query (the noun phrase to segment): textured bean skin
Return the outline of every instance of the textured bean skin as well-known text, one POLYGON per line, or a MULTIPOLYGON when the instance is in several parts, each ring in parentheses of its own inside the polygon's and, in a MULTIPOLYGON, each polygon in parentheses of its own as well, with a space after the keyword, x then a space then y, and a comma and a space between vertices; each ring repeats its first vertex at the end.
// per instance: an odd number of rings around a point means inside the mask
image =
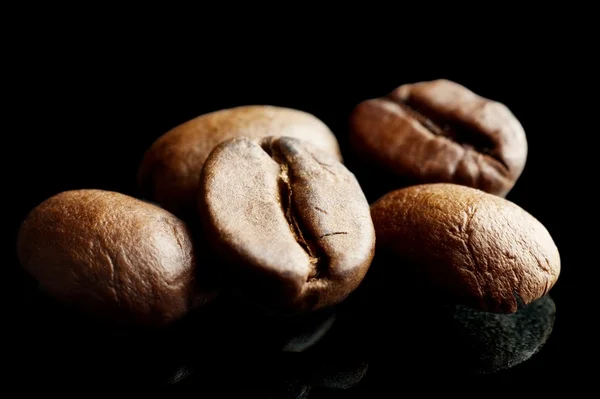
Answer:
POLYGON ((515 204, 503 198, 461 185, 440 183, 419 185, 394 191, 383 196, 371 206, 371 212, 377 235, 377 251, 404 266, 414 268, 425 275, 435 286, 468 305, 483 310, 502 313, 513 313, 518 309, 517 295, 525 305, 543 296, 553 287, 559 276, 561 263, 558 249, 546 228, 530 214, 515 204))
POLYGON ((309 113, 289 108, 253 105, 255 106, 241 106, 217 111, 199 116, 172 129, 156 140, 146 153, 140 167, 138 174, 138 181, 143 196, 159 204, 166 209, 181 217, 187 217, 196 211, 196 192, 202 167, 211 151, 220 143, 228 139, 242 136, 253 138, 269 136, 285 136, 298 138, 309 142, 341 160, 341 153, 335 136, 323 122, 309 113))
POLYGON ((76 190, 63 192, 46 200, 31 211, 20 228, 18 240, 18 254, 22 267, 37 279, 41 287, 54 297, 100 317, 118 321, 157 325, 169 323, 183 316, 193 305, 206 301, 210 298, 196 293, 194 284, 195 260, 191 239, 184 223, 173 215, 159 207, 119 193, 99 190, 76 190))
POLYGON ((475 188, 500 196, 506 196, 522 173, 526 162, 528 147, 525 133, 519 121, 504 104, 483 97, 455 82, 442 79, 402 85, 383 97, 366 100, 355 107, 350 118, 350 136, 353 147, 362 160, 396 176, 407 185, 441 182, 459 184, 475 188))
POLYGON ((370 265, 373 255, 375 240, 374 230, 367 201, 354 175, 333 157, 302 141, 286 137, 281 138, 269 137, 262 139, 235 139, 222 143, 212 152, 203 169, 199 193, 199 210, 206 234, 231 267, 230 276, 240 291, 270 307, 286 311, 310 311, 334 305, 342 301, 360 284, 370 265))

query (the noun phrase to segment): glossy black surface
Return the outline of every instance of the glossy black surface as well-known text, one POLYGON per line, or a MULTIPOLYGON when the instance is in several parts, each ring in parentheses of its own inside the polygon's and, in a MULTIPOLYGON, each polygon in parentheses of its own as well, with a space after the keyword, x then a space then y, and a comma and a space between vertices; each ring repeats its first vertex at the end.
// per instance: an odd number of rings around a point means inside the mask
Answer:
MULTIPOLYGON (((508 197, 544 223, 558 245, 562 261, 561 277, 549 296, 508 317, 481 314, 424 296, 411 281, 384 275, 385 289, 370 281, 336 311, 334 322, 322 339, 302 353, 280 351, 298 332, 307 336, 311 320, 296 323, 258 314, 228 299, 164 332, 125 329, 100 325, 45 298, 19 269, 12 243, 7 288, 17 290, 8 304, 8 349, 15 349, 5 359, 10 368, 7 382, 25 392, 57 393, 126 390, 136 392, 165 393, 164 397, 315 397, 400 397, 411 389, 447 393, 453 391, 476 396, 480 391, 513 393, 518 389, 541 395, 563 385, 575 392, 589 382, 595 368, 586 362, 597 358, 596 330, 585 307, 593 304, 595 258, 587 253, 590 247, 580 225, 592 216, 576 216, 587 208, 588 179, 582 176, 589 163, 570 118, 561 119, 573 86, 584 82, 577 74, 566 75, 551 62, 556 56, 519 62, 491 51, 484 61, 480 55, 465 56, 462 63, 439 62, 440 53, 431 59, 398 64, 380 56, 382 48, 348 47, 347 57, 333 57, 317 62, 310 52, 288 50, 284 56, 251 53, 225 60, 203 48, 207 61, 195 64, 160 62, 153 52, 133 55, 126 51, 73 51, 74 45, 68 42, 54 51, 52 61, 43 61, 21 80, 22 86, 16 99, 18 128, 11 133, 18 142, 10 147, 22 162, 7 168, 11 179, 9 224, 14 243, 18 226, 29 210, 46 198, 66 189, 101 188, 137 195, 135 176, 143 153, 154 140, 170 128, 200 114, 241 104, 270 104, 303 109, 324 120, 338 136, 344 154, 349 154, 345 131, 347 118, 353 106, 367 98, 380 96, 403 83, 445 77, 463 84, 480 94, 504 102, 522 122, 528 137, 529 153, 525 171, 508 197), (552 82, 540 70, 554 74, 552 82)), ((361 166, 348 158, 349 168, 361 166)), ((332 315, 323 315, 316 321, 322 323, 332 315)), ((169 59, 183 59, 175 53, 169 59)))
POLYGON ((482 380, 527 361, 545 345, 551 334, 556 312, 555 302, 548 296, 522 308, 516 314, 504 315, 481 312, 460 306, 429 301, 404 309, 402 304, 419 293, 406 287, 395 298, 400 302, 384 303, 368 280, 357 292, 335 311, 302 319, 267 314, 231 298, 224 298, 212 307, 193 314, 167 330, 156 331, 103 324, 57 303, 36 290, 27 298, 27 317, 21 320, 21 339, 30 344, 20 352, 23 369, 27 369, 27 379, 44 385, 47 390, 60 392, 94 386, 110 390, 120 389, 174 394, 195 391, 208 395, 232 397, 322 397, 329 394, 357 396, 366 394, 374 389, 393 389, 400 377, 407 386, 425 376, 435 379, 453 377, 482 380))

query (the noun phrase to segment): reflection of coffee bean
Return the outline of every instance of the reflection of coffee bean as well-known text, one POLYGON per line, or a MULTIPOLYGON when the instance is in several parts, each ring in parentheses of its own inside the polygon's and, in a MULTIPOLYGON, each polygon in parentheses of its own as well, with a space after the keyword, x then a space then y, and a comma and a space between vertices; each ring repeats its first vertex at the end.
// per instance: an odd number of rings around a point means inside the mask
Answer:
POLYGON ((452 311, 454 336, 461 338, 461 364, 465 370, 473 373, 482 374, 494 372, 512 367, 527 360, 540 350, 549 338, 553 328, 556 311, 556 307, 551 297, 547 295, 511 314, 500 314, 478 311, 468 307, 460 306, 455 306, 452 311))
POLYGON ((440 183, 410 187, 392 192, 382 197, 370 207, 376 231, 378 256, 385 260, 385 268, 412 267, 443 292, 460 302, 478 309, 496 312, 516 312, 519 297, 526 304, 545 295, 553 287, 560 273, 560 256, 551 236, 543 225, 531 215, 515 204, 505 199, 471 188, 459 185, 440 183))
POLYGON ((211 153, 203 169, 200 185, 199 210, 205 225, 205 233, 214 243, 216 248, 228 262, 231 269, 230 278, 235 281, 240 291, 269 307, 282 310, 309 311, 337 304, 345 298, 360 284, 368 269, 373 256, 375 236, 367 201, 353 174, 334 158, 298 139, 270 137, 258 140, 244 138, 234 139, 221 144, 211 153))
MULTIPOLYGON (((437 297, 424 294, 426 287, 423 280, 417 278, 412 270, 399 265, 393 270, 381 270, 388 260, 376 256, 371 271, 363 286, 368 292, 368 319, 363 322, 371 328, 365 339, 371 350, 370 368, 367 376, 370 386, 394 386, 402 376, 407 383, 412 377, 424 375, 435 378, 453 377, 470 378, 483 373, 487 375, 474 377, 472 382, 493 379, 504 381, 500 375, 496 376, 495 371, 511 368, 528 360, 545 345, 553 330, 556 309, 553 300, 547 295, 526 305, 519 301, 517 312, 504 314, 481 311, 461 305, 450 304, 437 297), (387 276, 387 281, 383 280, 380 276, 387 276), (401 306, 408 303, 412 306, 401 306)), ((545 359, 536 357, 522 367, 538 367, 545 359)), ((526 372, 522 379, 528 379, 526 372)))
POLYGON ((203 164, 214 147, 225 140, 238 137, 258 138, 268 136, 284 136, 293 137, 307 141, 334 156, 338 160, 342 159, 336 138, 326 125, 311 114, 297 110, 271 106, 241 106, 208 113, 186 122, 174 128, 156 140, 146 153, 140 166, 138 179, 143 196, 156 202, 166 209, 181 217, 188 216, 196 212, 196 189, 203 164))
POLYGON ((196 371, 193 367, 182 365, 180 366, 176 366, 167 376, 164 382, 164 385, 171 385, 180 384, 187 379, 192 377, 196 371))
POLYGON ((19 371, 18 379, 22 391, 32 387, 32 392, 39 392, 39 387, 43 385, 45 393, 66 392, 94 386, 99 389, 114 392, 115 389, 140 392, 153 391, 171 377, 181 362, 181 358, 186 356, 189 345, 181 340, 181 335, 176 333, 178 322, 161 329, 106 323, 70 307, 66 306, 43 293, 33 298, 15 326, 19 336, 25 344, 20 345, 14 360, 14 369, 19 371))
POLYGON ((464 185, 502 196, 510 191, 524 168, 527 154, 527 141, 522 126, 508 108, 502 104, 482 97, 456 83, 446 80, 401 85, 386 97, 364 101, 356 107, 351 116, 351 141, 356 152, 369 162, 379 166, 411 184, 445 182, 464 185))
POLYGON ((305 351, 317 344, 327 336, 329 330, 335 325, 336 315, 333 308, 320 311, 302 314, 285 314, 260 306, 254 302, 245 300, 238 295, 222 295, 220 299, 211 309, 213 314, 209 320, 203 315, 188 318, 193 324, 191 334, 197 336, 201 333, 205 338, 194 346, 201 351, 205 351, 201 342, 205 341, 212 342, 215 338, 227 346, 227 351, 234 353, 263 352, 268 353, 291 352, 296 353, 305 351), (207 326, 211 324, 213 337, 206 336, 207 326))
POLYGON ((188 230, 182 221, 161 208, 122 194, 98 190, 78 190, 61 193, 45 201, 29 213, 20 230, 18 246, 20 260, 23 268, 36 278, 41 286, 53 296, 91 313, 120 321, 153 324, 166 324, 185 315, 196 300, 203 301, 210 296, 196 298, 194 279, 195 263, 193 250, 188 230))
MULTIPOLYGON (((342 390, 351 388, 359 382, 367 371, 364 336, 369 327, 354 316, 361 310, 348 307, 356 296, 335 309, 343 311, 342 325, 337 328, 337 316, 328 310, 299 315, 264 313, 262 309, 248 303, 241 303, 235 298, 224 296, 211 310, 217 310, 209 318, 199 317, 196 325, 185 327, 186 334, 194 344, 186 346, 185 353, 191 361, 184 370, 194 370, 193 374, 173 385, 173 388, 194 386, 193 390, 209 396, 214 392, 231 397, 294 397, 309 391, 319 397, 318 391, 342 390), (210 336, 204 333, 208 326, 217 326, 210 336), (219 381, 224 382, 227 387, 219 386, 219 381), (230 361, 235 357, 235 365, 230 361)), ((172 379, 179 376, 180 370, 174 370, 172 379)), ((186 318, 185 322, 194 324, 194 318, 186 318)))
POLYGON ((328 333, 335 321, 335 314, 333 314, 320 322, 316 322, 303 328, 299 328, 291 338, 287 340, 282 349, 285 352, 303 352, 316 344, 328 333))
MULTIPOLYGON (((416 304, 410 309, 394 313, 392 305, 384 304, 384 310, 373 316, 372 327, 376 332, 369 341, 373 348, 369 377, 374 377, 375 385, 395 384, 400 376, 408 377, 426 375, 433 378, 449 376, 470 377, 485 374, 491 378, 491 374, 511 368, 531 359, 546 344, 552 333, 556 312, 554 301, 547 295, 510 314, 500 314, 480 311, 459 305, 442 306, 437 303, 416 304), (390 367, 388 359, 394 359, 390 367)), ((409 301, 420 296, 418 292, 405 293, 394 299, 409 301)), ((382 293, 377 299, 377 304, 386 299, 382 293)))

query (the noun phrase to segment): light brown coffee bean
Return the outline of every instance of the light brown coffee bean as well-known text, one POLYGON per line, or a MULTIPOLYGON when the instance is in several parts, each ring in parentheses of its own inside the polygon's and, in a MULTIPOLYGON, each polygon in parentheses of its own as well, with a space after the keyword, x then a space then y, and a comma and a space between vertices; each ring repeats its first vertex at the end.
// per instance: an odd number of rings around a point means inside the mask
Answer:
POLYGON ((548 293, 558 279, 561 264, 558 249, 546 228, 530 214, 517 205, 503 198, 461 185, 440 183, 414 186, 394 191, 383 196, 370 207, 377 236, 377 253, 385 262, 389 268, 410 267, 420 273, 442 292, 467 305, 483 310, 495 312, 516 312, 518 305, 517 297, 521 298, 526 305, 548 293))
POLYGON ((196 212, 196 191, 202 167, 206 159, 215 146, 228 139, 242 136, 254 138, 269 136, 282 136, 295 137, 309 142, 334 156, 338 161, 342 159, 337 140, 331 131, 321 120, 306 112, 287 108, 271 106, 241 106, 208 113, 186 122, 174 128, 156 140, 146 153, 139 169, 138 180, 143 196, 181 217, 188 217, 196 212))
POLYGON ((357 154, 365 161, 397 176, 401 186, 427 183, 444 182, 465 185, 504 197, 512 188, 524 169, 528 148, 525 133, 520 123, 505 105, 480 96, 463 86, 447 80, 436 80, 400 86, 385 97, 367 100, 359 104, 354 110, 350 119, 352 145, 357 154))
POLYGON ((285 311, 311 311, 340 303, 361 283, 370 265, 373 255, 375 239, 368 203, 354 175, 333 157, 298 139, 269 137, 262 139, 239 138, 227 141, 216 147, 207 160, 201 175, 199 199, 199 209, 207 235, 230 267, 229 277, 239 291, 268 307, 285 311))
POLYGON ((46 200, 31 211, 20 228, 18 240, 18 254, 22 267, 34 277, 49 294, 64 302, 105 319, 121 322, 134 322, 146 324, 165 324, 180 318, 193 306, 209 300, 211 296, 196 292, 195 278, 196 264, 191 239, 184 223, 173 215, 158 207, 119 193, 99 190, 77 190, 63 192, 46 200))

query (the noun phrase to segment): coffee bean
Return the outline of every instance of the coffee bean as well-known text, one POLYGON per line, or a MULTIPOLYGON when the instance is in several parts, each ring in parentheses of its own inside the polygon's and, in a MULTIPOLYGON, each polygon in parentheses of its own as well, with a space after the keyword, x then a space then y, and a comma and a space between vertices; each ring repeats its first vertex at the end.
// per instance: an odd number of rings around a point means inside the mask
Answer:
POLYGON ((510 191, 524 169, 528 149, 525 133, 520 123, 505 105, 480 96, 463 86, 446 79, 402 85, 385 97, 366 100, 355 108, 350 119, 351 142, 356 153, 365 161, 395 175, 405 185, 442 182, 459 184, 480 189, 489 193, 504 196, 510 191))
POLYGON ((198 293, 193 283, 196 269, 194 252, 188 230, 183 222, 168 212, 158 207, 119 193, 99 190, 65 191, 46 200, 31 211, 21 226, 18 241, 18 254, 22 267, 37 279, 41 287, 55 298, 93 314, 115 320, 148 324, 164 324, 180 318, 195 304, 210 300, 211 295, 198 293))
POLYGON ((386 268, 413 267, 441 291, 463 304, 482 310, 502 313, 516 312, 519 297, 525 305, 543 296, 553 287, 560 273, 560 258, 558 250, 546 228, 530 214, 515 204, 503 198, 464 186, 444 183, 420 185, 394 191, 382 197, 370 207, 377 236, 377 253, 386 260, 386 268))
POLYGON ((266 306, 280 310, 299 311, 310 311, 336 304, 345 298, 359 285, 366 273, 373 256, 375 237, 368 204, 359 184, 352 173, 333 157, 306 142, 286 137, 281 138, 269 137, 262 139, 241 138, 230 140, 216 147, 207 160, 203 169, 199 189, 199 209, 207 238, 213 240, 216 249, 230 265, 231 271, 227 278, 236 279, 238 289, 266 306))
POLYGON ((302 111, 286 108, 270 106, 241 106, 208 113, 186 122, 174 128, 156 140, 146 153, 139 169, 138 180, 143 197, 156 202, 166 209, 183 218, 191 218, 196 212, 196 190, 202 166, 212 149, 221 142, 231 138, 242 137, 289 136, 308 141, 332 155, 338 160, 342 159, 337 140, 331 131, 321 120, 310 114, 302 111))

